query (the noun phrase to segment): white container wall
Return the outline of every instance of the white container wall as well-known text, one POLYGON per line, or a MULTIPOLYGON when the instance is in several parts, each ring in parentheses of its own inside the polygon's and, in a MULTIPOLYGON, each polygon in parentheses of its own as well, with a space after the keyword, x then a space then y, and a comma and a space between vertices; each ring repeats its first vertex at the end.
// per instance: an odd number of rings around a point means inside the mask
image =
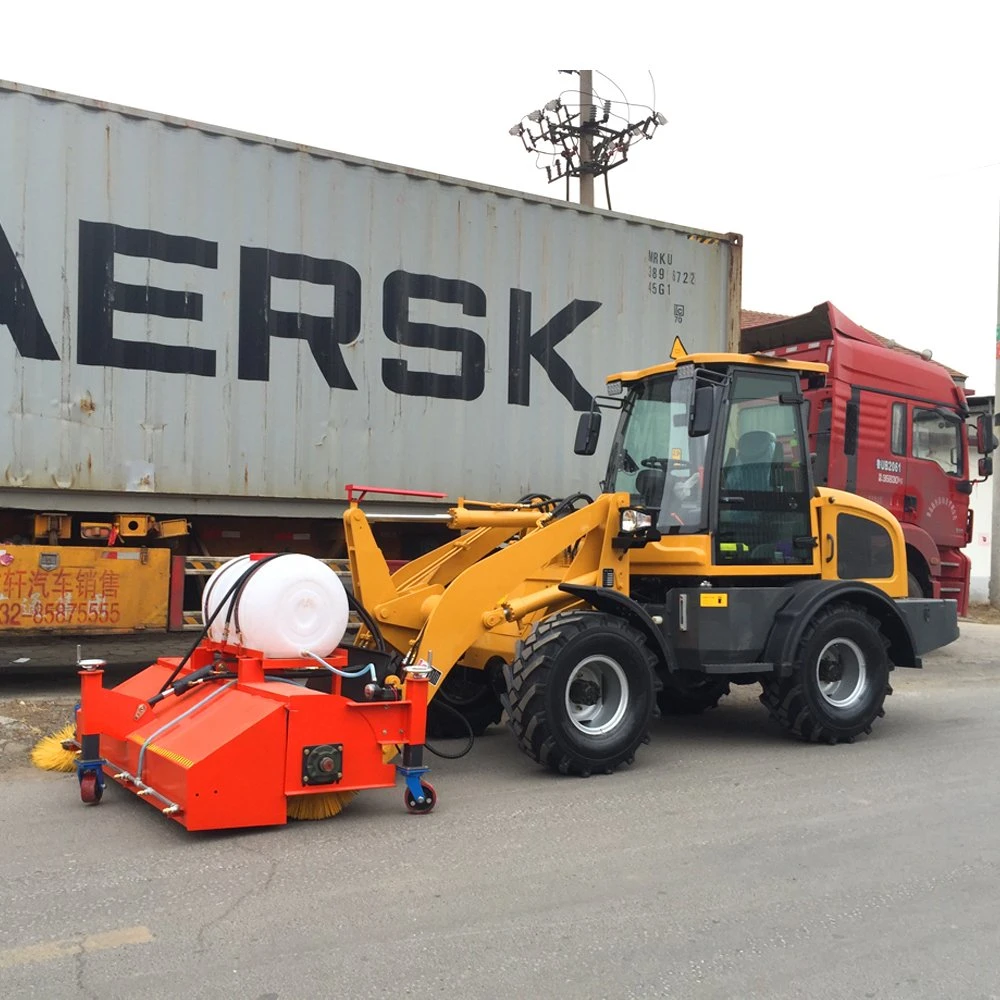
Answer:
POLYGON ((574 427, 609 373, 666 360, 677 335, 689 352, 735 348, 738 339, 740 239, 640 220, 18 86, 0 85, 0 505, 69 507, 86 493, 92 506, 122 491, 143 493, 142 507, 156 513, 158 496, 234 498, 234 514, 251 499, 340 499, 348 482, 433 490, 485 499, 514 499, 531 490, 557 494, 596 489, 603 462, 572 455, 574 427))

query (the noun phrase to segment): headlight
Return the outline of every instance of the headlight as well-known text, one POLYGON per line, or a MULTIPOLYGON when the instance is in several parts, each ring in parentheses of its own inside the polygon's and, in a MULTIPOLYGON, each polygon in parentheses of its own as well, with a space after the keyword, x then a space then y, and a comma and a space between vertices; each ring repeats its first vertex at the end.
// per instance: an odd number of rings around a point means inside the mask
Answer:
POLYGON ((652 527, 653 521, 651 515, 634 509, 629 508, 622 511, 620 517, 620 532, 630 534, 652 527))

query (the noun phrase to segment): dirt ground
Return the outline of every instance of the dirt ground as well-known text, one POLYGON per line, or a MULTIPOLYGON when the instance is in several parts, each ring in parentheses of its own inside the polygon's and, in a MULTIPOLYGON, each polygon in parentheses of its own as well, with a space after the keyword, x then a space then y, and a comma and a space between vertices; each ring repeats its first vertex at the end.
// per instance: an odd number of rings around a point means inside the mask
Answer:
POLYGON ((0 775, 18 768, 32 766, 28 754, 39 738, 55 732, 72 720, 73 709, 76 699, 72 695, 55 698, 28 697, 0 697, 0 775))
POLYGON ((989 624, 1000 624, 1000 609, 995 608, 988 604, 970 604, 966 620, 974 622, 989 624))

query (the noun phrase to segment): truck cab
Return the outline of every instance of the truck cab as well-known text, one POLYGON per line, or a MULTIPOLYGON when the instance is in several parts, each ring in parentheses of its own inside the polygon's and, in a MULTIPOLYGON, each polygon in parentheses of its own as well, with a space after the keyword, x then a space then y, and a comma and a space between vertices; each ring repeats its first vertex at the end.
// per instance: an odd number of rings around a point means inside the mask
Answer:
MULTIPOLYGON (((816 483, 855 493, 888 508, 902 524, 905 539, 910 596, 955 599, 961 615, 968 612, 970 561, 963 549, 972 539, 971 491, 977 476, 990 474, 989 462, 973 468, 977 455, 970 455, 967 396, 944 367, 923 356, 894 349, 825 302, 803 316, 743 329, 743 349, 770 355, 824 363, 830 368, 826 377, 803 377, 802 386, 808 409, 807 426, 816 483)), ((985 429, 975 450, 985 457, 993 447, 992 434, 985 429)))

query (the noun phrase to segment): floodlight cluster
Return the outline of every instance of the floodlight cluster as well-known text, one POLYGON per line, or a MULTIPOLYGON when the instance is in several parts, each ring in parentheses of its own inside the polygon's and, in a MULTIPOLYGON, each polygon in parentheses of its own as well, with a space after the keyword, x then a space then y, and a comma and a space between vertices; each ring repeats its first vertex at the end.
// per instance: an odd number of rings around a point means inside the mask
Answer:
POLYGON ((567 92, 545 104, 542 108, 531 111, 509 129, 510 135, 520 138, 527 151, 536 154, 536 166, 546 171, 549 183, 586 174, 600 176, 627 161, 629 150, 634 142, 652 138, 658 126, 666 125, 667 119, 653 108, 604 99, 594 92, 592 105, 564 101, 567 92), (642 107, 650 113, 640 120, 629 121, 633 107, 642 107), (583 160, 584 137, 590 137, 590 157, 583 160), (624 104, 628 118, 615 109, 624 104))

